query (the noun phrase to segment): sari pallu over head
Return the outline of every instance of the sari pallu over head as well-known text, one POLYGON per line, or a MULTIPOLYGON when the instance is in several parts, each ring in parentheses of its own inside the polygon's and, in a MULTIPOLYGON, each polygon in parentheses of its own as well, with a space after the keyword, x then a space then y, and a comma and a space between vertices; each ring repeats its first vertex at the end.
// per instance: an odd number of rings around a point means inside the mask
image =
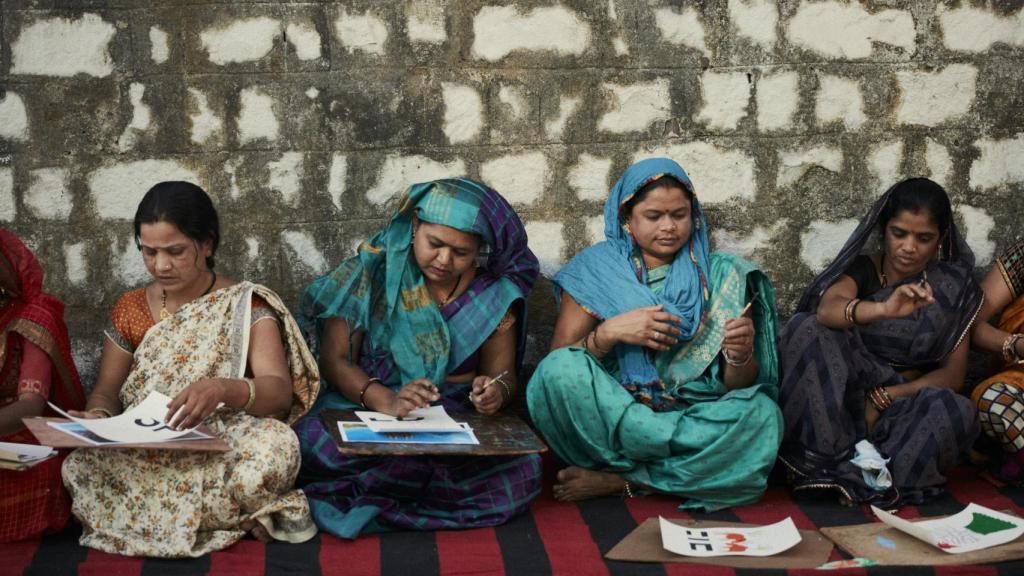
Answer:
POLYGON ((525 300, 539 273, 539 262, 527 246, 527 236, 521 220, 506 200, 491 188, 470 179, 456 178, 413 185, 403 196, 387 227, 360 245, 356 255, 310 285, 300 300, 300 316, 307 338, 317 346, 324 319, 335 317, 347 320, 351 331, 365 330, 360 359, 361 367, 393 388, 423 376, 439 384, 481 346, 513 304, 519 304, 517 361, 520 359, 525 336, 525 300), (482 256, 486 256, 486 263, 478 268, 472 282, 460 296, 439 311, 425 285, 423 276, 411 253, 412 217, 415 212, 421 220, 480 236, 482 256))
POLYGON ((8 352, 13 350, 12 339, 23 338, 40 348, 52 361, 56 383, 51 387, 51 396, 54 403, 67 409, 81 409, 85 403, 84 393, 70 351, 69 335, 63 319, 64 305, 60 300, 42 291, 44 273, 37 259, 15 234, 6 229, 0 229, 0 284, 8 300, 0 311, 0 325, 3 331, 0 341, 2 361, 0 372, 0 388, 6 389, 11 380, 17 381, 21 359, 8 352))
MULTIPOLYGON (((710 261, 706 222, 689 177, 680 165, 668 158, 653 158, 638 162, 628 168, 610 192, 604 210, 606 240, 578 253, 553 279, 557 297, 561 290, 568 292, 581 306, 601 320, 641 307, 662 304, 665 310, 680 318, 681 340, 686 341, 694 337, 704 320, 709 293, 708 280, 710 261), (664 176, 672 176, 692 193, 691 224, 691 237, 675 256, 660 294, 655 294, 648 286, 648 270, 625 219, 624 206, 643 186, 664 176)), ((659 381, 659 375, 655 365, 644 347, 619 343, 614 349, 620 370, 620 383, 629 388, 650 389, 654 407, 658 406, 660 394, 653 390, 659 381)))
MULTIPOLYGON (((927 264, 924 273, 882 288, 866 299, 874 301, 884 301, 902 284, 921 281, 925 276, 933 291, 936 303, 924 307, 905 317, 878 321, 866 326, 858 326, 857 330, 867 348, 897 370, 908 368, 932 369, 958 346, 967 335, 982 304, 982 291, 973 278, 974 255, 951 218, 948 232, 943 235, 936 258, 927 264)), ((878 233, 879 217, 900 184, 896 184, 880 197, 864 217, 832 263, 815 278, 800 300, 796 313, 814 313, 824 292, 842 275, 856 257, 861 254, 873 234, 878 233)))

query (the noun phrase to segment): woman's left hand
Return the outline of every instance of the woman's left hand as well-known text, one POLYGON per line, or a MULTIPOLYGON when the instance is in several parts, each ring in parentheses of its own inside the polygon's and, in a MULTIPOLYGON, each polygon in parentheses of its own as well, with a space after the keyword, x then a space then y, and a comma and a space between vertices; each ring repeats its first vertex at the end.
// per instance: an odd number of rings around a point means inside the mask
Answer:
POLYGON ((202 378, 182 390, 168 405, 168 410, 165 421, 169 427, 178 430, 191 428, 198 425, 217 409, 218 405, 223 402, 226 392, 223 379, 202 378))
POLYGON ((487 415, 495 414, 502 406, 504 402, 504 398, 501 391, 501 383, 497 381, 493 382, 484 390, 484 385, 492 379, 486 375, 476 376, 472 382, 472 390, 469 396, 477 411, 482 414, 487 415))
POLYGON ((865 400, 865 421, 867 433, 870 434, 873 430, 874 426, 881 414, 874 406, 870 400, 865 400))
POLYGON ((742 361, 750 356, 753 352, 754 337, 756 333, 752 319, 745 316, 740 317, 727 320, 724 329, 724 337, 722 347, 723 352, 728 354, 730 359, 737 361, 742 361))

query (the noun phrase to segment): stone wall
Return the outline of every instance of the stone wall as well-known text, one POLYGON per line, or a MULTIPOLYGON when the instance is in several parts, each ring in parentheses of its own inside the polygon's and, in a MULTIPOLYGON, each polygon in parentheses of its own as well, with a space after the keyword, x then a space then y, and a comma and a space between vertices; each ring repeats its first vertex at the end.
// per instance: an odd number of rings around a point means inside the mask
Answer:
MULTIPOLYGON (((948 187, 983 271, 997 251, 1018 236, 1024 181, 1024 14, 1016 1, 866 0, 862 2, 734 0, 671 2, 636 0, 527 0, 282 2, 190 0, 3 0, 0 23, 0 221, 22 235, 46 264, 48 289, 67 301, 76 359, 89 380, 95 371, 105 316, 118 294, 148 280, 129 225, 138 200, 150 185, 165 178, 196 181, 212 194, 221 214, 225 241, 218 257, 221 273, 264 282, 292 303, 307 282, 353 253, 354 245, 383 223, 389 200, 412 182, 460 173, 483 179, 505 194, 521 213, 546 275, 600 236, 602 199, 623 169, 638 157, 667 154, 686 166, 708 213, 715 245, 758 261, 776 282, 782 313, 789 313, 804 284, 833 256, 872 199, 903 175, 928 175, 948 187)), ((533 361, 546 349, 554 310, 546 280, 531 299, 533 361)))

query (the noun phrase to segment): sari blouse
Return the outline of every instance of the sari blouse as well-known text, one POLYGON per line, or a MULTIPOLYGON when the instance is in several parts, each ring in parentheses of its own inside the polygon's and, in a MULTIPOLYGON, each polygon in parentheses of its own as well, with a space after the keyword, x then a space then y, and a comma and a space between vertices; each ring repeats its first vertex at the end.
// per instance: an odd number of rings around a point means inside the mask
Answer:
MULTIPOLYGON (((113 343, 126 352, 133 354, 141 343, 149 329, 155 325, 156 321, 153 317, 145 293, 145 288, 140 288, 123 294, 117 301, 110 314, 109 325, 104 333, 113 343)), ((254 294, 252 300, 252 309, 251 324, 254 325, 260 320, 267 318, 278 320, 272 309, 264 299, 254 294)))

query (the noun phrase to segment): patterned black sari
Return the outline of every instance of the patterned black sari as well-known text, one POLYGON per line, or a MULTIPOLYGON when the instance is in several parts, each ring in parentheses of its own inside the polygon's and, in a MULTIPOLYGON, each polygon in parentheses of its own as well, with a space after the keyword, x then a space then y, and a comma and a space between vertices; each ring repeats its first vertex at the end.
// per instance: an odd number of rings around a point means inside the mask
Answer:
MULTIPOLYGON (((785 423, 784 441, 779 454, 796 490, 827 488, 838 490, 849 503, 870 502, 882 506, 918 503, 940 492, 945 480, 944 473, 965 457, 980 430, 970 400, 951 390, 926 387, 909 397, 897 399, 880 416, 869 434, 865 422, 865 393, 873 387, 901 384, 938 367, 966 338, 982 303, 982 292, 972 276, 974 257, 953 222, 940 248, 939 258, 928 264, 924 273, 933 289, 935 302, 906 317, 845 329, 831 329, 817 322, 816 311, 822 295, 844 272, 865 247, 893 190, 889 190, 872 207, 831 265, 815 279, 801 299, 797 312, 784 328, 780 338, 782 385, 780 397, 785 423), (889 462, 894 486, 878 491, 865 484, 861 469, 851 463, 857 441, 867 438, 889 462)), ((875 292, 863 299, 882 302, 902 283, 921 281, 921 274, 875 292)))

